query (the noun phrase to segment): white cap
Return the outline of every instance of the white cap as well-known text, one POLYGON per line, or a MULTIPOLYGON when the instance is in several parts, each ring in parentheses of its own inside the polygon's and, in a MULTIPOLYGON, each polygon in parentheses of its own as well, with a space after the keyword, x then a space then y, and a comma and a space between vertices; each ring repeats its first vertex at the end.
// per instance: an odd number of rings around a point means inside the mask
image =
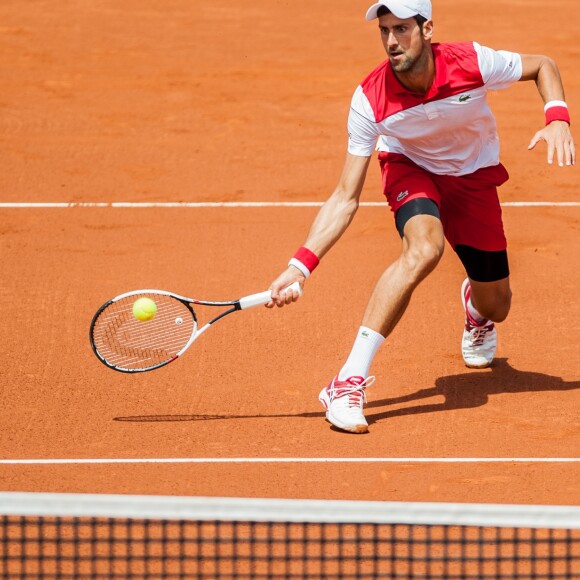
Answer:
POLYGON ((422 16, 428 20, 432 18, 432 8, 430 0, 381 0, 370 7, 367 11, 365 19, 369 21, 377 18, 378 8, 385 7, 398 18, 405 19, 418 15, 422 16))

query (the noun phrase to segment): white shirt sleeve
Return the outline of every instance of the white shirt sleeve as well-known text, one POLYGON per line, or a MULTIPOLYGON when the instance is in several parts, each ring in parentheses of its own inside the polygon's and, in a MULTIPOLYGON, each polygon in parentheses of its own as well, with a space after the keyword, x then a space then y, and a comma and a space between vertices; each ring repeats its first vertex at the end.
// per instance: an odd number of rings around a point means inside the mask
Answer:
POLYGON ((377 125, 374 120, 374 114, 370 104, 363 91, 361 85, 356 90, 351 101, 351 106, 348 119, 348 152, 354 155, 366 157, 372 155, 378 135, 377 125))
POLYGON ((521 56, 517 53, 506 51, 496 51, 487 47, 482 46, 474 42, 474 47, 477 53, 479 66, 482 77, 487 89, 492 90, 497 90, 509 87, 511 84, 520 80, 522 75, 522 61, 521 56))

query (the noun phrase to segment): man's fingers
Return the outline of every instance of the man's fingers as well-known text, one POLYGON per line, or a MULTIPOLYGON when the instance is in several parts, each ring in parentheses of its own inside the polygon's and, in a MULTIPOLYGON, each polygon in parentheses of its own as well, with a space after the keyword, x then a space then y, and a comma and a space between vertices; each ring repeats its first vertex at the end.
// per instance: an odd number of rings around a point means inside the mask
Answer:
POLYGON ((279 287, 273 284, 270 288, 271 294, 271 300, 266 304, 264 305, 268 308, 272 308, 275 306, 280 306, 279 302, 280 302, 280 295, 279 287))
POLYGON ((298 272, 294 266, 290 266, 287 270, 274 280, 270 287, 271 300, 265 306, 272 309, 274 306, 281 307, 296 301, 300 298, 302 292, 302 288, 306 278, 298 272))
POLYGON ((296 301, 300 298, 300 292, 296 290, 288 288, 283 289, 283 287, 273 286, 271 289, 271 300, 265 306, 268 308, 272 308, 275 306, 282 307, 296 301))
POLYGON ((562 142, 555 144, 556 155, 559 167, 563 167, 564 165, 565 153, 564 149, 564 145, 562 142))
POLYGON ((528 147, 529 150, 533 149, 540 140, 542 138, 541 133, 541 131, 538 131, 533 137, 528 147))
POLYGON ((548 164, 552 164, 553 163, 555 148, 553 142, 548 142, 547 159, 548 164))
POLYGON ((559 167, 569 166, 575 164, 576 156, 574 141, 569 131, 569 127, 563 123, 553 126, 551 125, 537 132, 532 139, 528 147, 529 150, 533 149, 539 141, 545 141, 547 145, 547 162, 551 165, 556 161, 559 167))
POLYGON ((572 164, 571 145, 567 140, 564 144, 564 151, 565 163, 568 167, 572 164))
POLYGON ((575 165, 575 157, 576 159, 575 150, 575 146, 574 142, 571 138, 570 140, 564 143, 565 158, 566 166, 575 165))
POLYGON ((288 288, 280 291, 280 299, 282 303, 279 305, 290 304, 298 300, 300 296, 300 294, 298 291, 288 288))

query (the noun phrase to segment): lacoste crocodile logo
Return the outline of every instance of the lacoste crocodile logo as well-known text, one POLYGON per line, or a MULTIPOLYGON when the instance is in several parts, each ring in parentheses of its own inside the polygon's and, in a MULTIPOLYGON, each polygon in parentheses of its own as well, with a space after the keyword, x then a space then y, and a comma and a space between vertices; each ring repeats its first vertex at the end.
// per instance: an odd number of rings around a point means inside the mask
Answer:
POLYGON ((400 192, 397 197, 397 201, 402 201, 400 200, 404 199, 409 193, 407 189, 406 191, 400 192))
POLYGON ((467 101, 472 97, 469 95, 461 95, 458 100, 462 103, 467 101))

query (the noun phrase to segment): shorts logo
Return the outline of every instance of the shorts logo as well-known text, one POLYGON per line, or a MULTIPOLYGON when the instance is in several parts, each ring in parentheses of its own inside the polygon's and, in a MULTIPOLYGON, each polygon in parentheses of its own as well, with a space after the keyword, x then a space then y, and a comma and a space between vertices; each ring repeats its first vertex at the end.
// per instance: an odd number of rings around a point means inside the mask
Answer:
POLYGON ((472 97, 469 95, 461 95, 458 100, 462 103, 467 101, 472 97))
POLYGON ((402 200, 407 196, 409 195, 409 193, 407 189, 406 191, 400 192, 397 197, 396 199, 398 202, 402 200))

